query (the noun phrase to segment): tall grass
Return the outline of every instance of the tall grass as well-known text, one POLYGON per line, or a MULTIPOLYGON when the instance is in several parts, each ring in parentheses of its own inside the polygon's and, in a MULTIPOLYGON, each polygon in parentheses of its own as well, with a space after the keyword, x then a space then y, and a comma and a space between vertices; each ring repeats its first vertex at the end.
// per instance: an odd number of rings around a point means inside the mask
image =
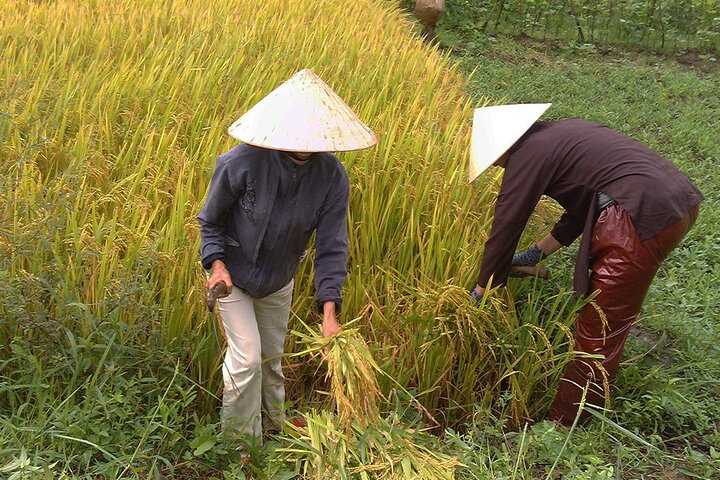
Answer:
MULTIPOLYGON (((124 334, 143 346, 148 332, 158 332, 167 345, 184 346, 193 360, 189 374, 206 389, 217 390, 222 342, 215 320, 204 311, 195 216, 205 195, 214 156, 234 145, 224 130, 233 120, 298 69, 310 67, 342 96, 381 138, 375 149, 341 154, 351 179, 349 276, 344 291, 343 318, 360 318, 358 325, 387 377, 379 382, 385 393, 393 387, 387 378, 414 392, 428 415, 442 425, 470 416, 475 401, 517 421, 541 413, 547 399, 546 389, 567 359, 554 351, 568 341, 565 326, 573 312, 561 304, 545 326, 519 321, 510 298, 492 297, 478 309, 468 304, 464 289, 472 280, 490 218, 494 178, 467 185, 465 168, 472 106, 464 92, 464 78, 441 52, 422 43, 392 1, 263 1, 72 1, 38 2, 21 0, 0 6, 0 282, 6 301, 0 303, 0 346, 18 335, 51 343, 65 326, 83 337, 92 334, 99 320, 130 326, 124 334)), ((312 362, 288 363, 288 393, 299 405, 312 403, 312 391, 323 386, 312 362)), ((306 260, 298 274, 293 312, 312 323, 311 263, 306 260)), ((300 338, 291 335, 286 346, 290 353, 302 350, 300 338)))
POLYGON ((181 465, 179 459, 199 424, 210 423, 206 418, 198 418, 193 406, 197 400, 197 386, 185 376, 182 364, 158 344, 148 352, 120 343, 120 329, 111 325, 99 325, 97 330, 83 338, 66 331, 55 341, 56 354, 49 358, 35 344, 23 339, 14 340, 10 345, 12 357, 0 363, 0 389, 2 393, 3 415, 0 425, 0 472, 3 478, 31 479, 82 478, 144 478, 181 475, 198 478, 194 473, 204 470, 204 465, 181 465))

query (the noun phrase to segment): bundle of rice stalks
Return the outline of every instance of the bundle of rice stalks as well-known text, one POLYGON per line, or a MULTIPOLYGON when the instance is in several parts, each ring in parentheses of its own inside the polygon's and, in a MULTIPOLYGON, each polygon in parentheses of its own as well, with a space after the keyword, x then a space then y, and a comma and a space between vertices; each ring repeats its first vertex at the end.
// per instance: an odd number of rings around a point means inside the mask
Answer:
POLYGON ((366 343, 356 328, 347 328, 330 338, 322 338, 313 334, 294 333, 302 338, 307 348, 298 354, 310 354, 322 356, 327 365, 326 378, 330 380, 330 390, 329 394, 337 413, 340 424, 348 424, 354 419, 363 425, 376 422, 380 419, 379 401, 383 399, 376 375, 382 371, 372 356, 366 343))
POLYGON ((379 406, 378 402, 382 396, 377 381, 376 374, 380 369, 371 354, 367 345, 356 329, 344 331, 328 340, 326 360, 328 364, 328 374, 331 380, 331 394, 336 406, 339 419, 342 424, 354 418, 362 422, 366 421, 370 423, 379 420, 379 406))
POLYGON ((456 457, 440 452, 438 438, 417 429, 409 429, 397 423, 382 418, 364 427, 356 418, 348 422, 327 411, 307 414, 308 427, 296 429, 287 440, 290 446, 277 449, 278 456, 272 459, 269 471, 286 469, 288 464, 294 466, 296 474, 304 478, 323 479, 346 479, 350 478, 371 479, 454 479, 454 469, 461 464, 456 457))

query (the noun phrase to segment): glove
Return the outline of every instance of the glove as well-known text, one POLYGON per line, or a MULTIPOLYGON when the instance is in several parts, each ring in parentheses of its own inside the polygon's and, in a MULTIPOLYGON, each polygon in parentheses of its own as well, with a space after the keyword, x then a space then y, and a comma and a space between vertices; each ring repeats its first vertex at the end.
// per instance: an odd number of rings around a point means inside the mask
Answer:
POLYGON ((473 286, 468 292, 471 297, 477 305, 482 299, 483 295, 478 293, 473 286))
POLYGON ((512 260, 512 265, 527 266, 533 266, 535 265, 544 258, 544 254, 536 245, 532 245, 524 250, 514 254, 512 260))

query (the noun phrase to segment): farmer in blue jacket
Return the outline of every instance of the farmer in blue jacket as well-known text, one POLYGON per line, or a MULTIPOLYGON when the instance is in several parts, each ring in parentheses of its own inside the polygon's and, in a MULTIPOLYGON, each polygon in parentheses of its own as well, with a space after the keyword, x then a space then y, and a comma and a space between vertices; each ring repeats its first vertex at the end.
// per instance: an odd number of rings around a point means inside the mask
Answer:
POLYGON ((375 135, 330 88, 310 70, 305 69, 296 74, 261 100, 229 128, 229 134, 243 142, 217 157, 206 200, 197 218, 201 228, 200 256, 203 265, 209 272, 208 289, 223 281, 231 293, 217 303, 228 343, 223 366, 224 387, 221 420, 225 430, 261 438, 263 425, 268 429, 279 429, 283 424, 284 384, 281 362, 292 297, 294 275, 311 236, 315 232, 314 284, 317 308, 322 315, 322 334, 327 337, 338 332, 337 314, 341 303, 341 287, 345 279, 348 244, 346 218, 349 190, 348 176, 342 164, 331 152, 368 148, 377 142, 375 135), (261 421, 261 409, 266 419, 261 421))

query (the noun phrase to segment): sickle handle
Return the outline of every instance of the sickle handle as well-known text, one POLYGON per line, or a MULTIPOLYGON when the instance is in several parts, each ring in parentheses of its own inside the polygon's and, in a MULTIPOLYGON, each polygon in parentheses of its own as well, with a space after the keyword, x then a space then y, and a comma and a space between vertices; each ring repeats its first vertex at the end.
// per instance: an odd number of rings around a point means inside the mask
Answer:
POLYGON ((216 303, 219 298, 225 297, 229 295, 228 287, 224 281, 220 281, 215 284, 209 289, 206 294, 206 303, 209 311, 212 312, 216 303))

